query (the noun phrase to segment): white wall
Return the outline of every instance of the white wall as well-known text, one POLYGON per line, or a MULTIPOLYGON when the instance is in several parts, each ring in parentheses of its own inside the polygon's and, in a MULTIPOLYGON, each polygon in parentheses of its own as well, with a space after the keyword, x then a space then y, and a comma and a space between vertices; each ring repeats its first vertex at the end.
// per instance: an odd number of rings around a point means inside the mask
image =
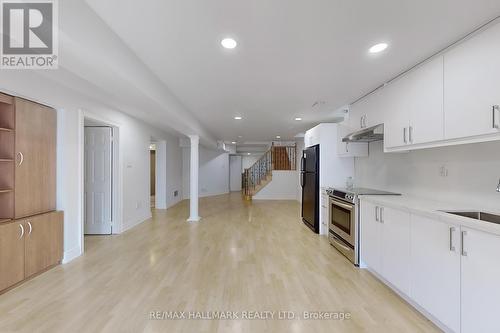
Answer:
POLYGON ((370 157, 356 158, 356 173, 355 182, 357 186, 361 186, 388 190, 437 200, 464 203, 465 207, 473 205, 498 211, 500 204, 500 194, 495 191, 500 175, 500 142, 494 142, 421 150, 408 153, 400 153, 384 154, 382 142, 370 143, 370 157), (448 170, 448 177, 440 177, 440 168, 444 165, 448 170))
POLYGON ((229 163, 230 191, 241 191, 242 189, 242 171, 241 173, 242 165, 242 157, 238 155, 230 155, 229 159, 229 163))
POLYGON ((242 174, 245 170, 245 169, 249 168, 260 159, 263 155, 263 152, 262 154, 252 155, 243 155, 242 158, 242 174))
POLYGON ((270 182, 255 195, 252 198, 255 200, 297 200, 297 187, 299 186, 299 182, 298 171, 272 171, 272 181, 270 182))
MULTIPOLYGON (((26 71, 2 71, 0 78, 0 91, 19 96, 52 106, 58 110, 57 209, 65 211, 64 234, 64 262, 68 262, 81 254, 83 247, 82 239, 83 187, 83 123, 84 113, 91 113, 120 127, 120 150, 118 156, 121 160, 121 187, 123 195, 119 204, 119 223, 123 229, 127 229, 148 217, 150 213, 149 202, 149 145, 151 136, 167 142, 168 155, 167 181, 170 187, 169 194, 175 188, 181 190, 182 166, 181 153, 177 137, 155 129, 135 119, 99 103, 48 78, 44 72, 26 71), (143 203, 139 209, 135 208, 138 201, 143 203)), ((177 198, 168 198, 168 206, 180 200, 182 194, 177 198)))
POLYGON ((297 176, 299 180, 298 181, 297 186, 296 199, 297 201, 302 202, 302 188, 300 183, 300 179, 301 163, 302 153, 305 147, 305 144, 303 140, 299 140, 297 143, 297 159, 296 163, 297 169, 297 176))
MULTIPOLYGON (((199 196, 202 197, 217 195, 229 193, 229 154, 224 152, 208 149, 200 145, 199 150, 199 196)), ((189 182, 190 184, 190 148, 182 148, 182 184, 184 199, 189 199, 190 189, 189 182)))

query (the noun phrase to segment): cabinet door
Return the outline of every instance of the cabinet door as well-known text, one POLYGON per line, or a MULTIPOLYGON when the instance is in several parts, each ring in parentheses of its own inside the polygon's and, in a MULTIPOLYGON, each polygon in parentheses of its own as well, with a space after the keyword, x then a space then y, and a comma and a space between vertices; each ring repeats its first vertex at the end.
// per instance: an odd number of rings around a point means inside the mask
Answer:
POLYGON ((410 262, 411 272, 411 280, 410 295, 412 299, 449 328, 455 332, 460 332, 460 227, 423 217, 411 215, 411 258, 410 262))
POLYGON ((393 285, 405 294, 409 294, 409 286, 410 282, 409 272, 410 250, 410 217, 409 213, 389 208, 382 207, 380 211, 380 220, 382 224, 381 250, 382 266, 382 276, 393 285))
POLYGON ((53 109, 22 99, 16 98, 16 140, 17 166, 15 172, 15 214, 16 218, 24 217, 53 210, 55 209, 56 191, 56 113, 53 109))
POLYGON ((461 309, 462 327, 462 333, 483 332, 500 332, 500 320, 498 319, 500 294, 500 262, 498 258, 500 251, 500 237, 495 235, 462 227, 462 232, 466 233, 463 237, 463 249, 466 253, 462 256, 461 265, 461 285, 462 305, 461 309))
POLYGON ((380 237, 381 227, 381 223, 377 221, 378 217, 376 217, 379 208, 374 204, 363 201, 361 204, 361 210, 360 229, 361 227, 360 241, 361 261, 369 267, 378 273, 381 273, 381 241, 380 237))
POLYGON ((25 223, 26 236, 25 249, 26 258, 25 265, 26 277, 31 276, 43 270, 60 262, 62 258, 63 246, 63 212, 55 212, 28 218, 25 223))
POLYGON ((402 79, 395 81, 385 88, 387 101, 386 102, 387 107, 386 116, 384 123, 384 148, 395 148, 405 146, 409 143, 409 123, 410 116, 408 107, 405 98, 406 81, 404 77, 402 79))
POLYGON ((24 242, 22 222, 11 222, 13 223, 0 224, 0 290, 5 289, 23 280, 24 278, 24 242))
POLYGON ((345 126, 339 124, 337 132, 338 135, 337 140, 337 155, 341 157, 363 157, 368 156, 368 143, 347 143, 342 141, 343 138, 348 135, 355 131, 345 126))
MULTIPOLYGON (((499 59, 500 51, 500 25, 498 23, 487 30, 477 35, 446 53, 444 57, 444 85, 445 135, 446 139, 460 138, 495 133, 499 133, 499 130, 493 127, 493 105, 500 105, 500 89, 498 89, 498 79, 500 75, 500 63, 499 59)), ((496 123, 500 121, 496 111, 496 123)))

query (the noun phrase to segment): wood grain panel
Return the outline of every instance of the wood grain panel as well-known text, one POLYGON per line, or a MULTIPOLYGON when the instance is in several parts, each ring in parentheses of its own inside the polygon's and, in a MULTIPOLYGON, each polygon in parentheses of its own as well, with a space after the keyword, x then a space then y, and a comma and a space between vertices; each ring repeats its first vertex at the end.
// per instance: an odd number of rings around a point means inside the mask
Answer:
POLYGON ((60 262, 62 258, 63 248, 63 212, 53 212, 51 213, 36 216, 26 219, 25 226, 26 233, 25 252, 26 255, 25 266, 26 277, 29 277, 43 270, 60 262))
POLYGON ((24 278, 24 239, 20 238, 21 234, 21 229, 20 225, 24 222, 16 222, 1 224, 0 227, 0 290, 5 289, 23 280, 24 278))
POLYGON ((15 136, 16 154, 22 153, 24 159, 21 165, 19 155, 15 178, 15 217, 19 218, 55 210, 56 202, 56 132, 57 122, 56 111, 48 107, 16 97, 16 131, 15 136))

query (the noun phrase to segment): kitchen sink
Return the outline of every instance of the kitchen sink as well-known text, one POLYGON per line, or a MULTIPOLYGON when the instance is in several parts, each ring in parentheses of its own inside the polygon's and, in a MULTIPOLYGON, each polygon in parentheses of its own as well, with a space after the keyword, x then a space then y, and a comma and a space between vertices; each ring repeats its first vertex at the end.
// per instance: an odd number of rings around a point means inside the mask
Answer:
POLYGON ((488 213, 477 211, 442 211, 446 213, 455 215, 474 219, 492 223, 499 224, 500 224, 500 215, 496 215, 488 213))

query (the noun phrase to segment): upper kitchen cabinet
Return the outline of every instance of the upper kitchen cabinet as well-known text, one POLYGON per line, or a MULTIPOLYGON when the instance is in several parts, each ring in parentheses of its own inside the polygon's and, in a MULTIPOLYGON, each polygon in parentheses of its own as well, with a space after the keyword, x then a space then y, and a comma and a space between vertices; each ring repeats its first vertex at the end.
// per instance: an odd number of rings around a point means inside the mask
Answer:
POLYGON ((384 143, 386 151, 396 148, 408 149, 408 145, 415 145, 443 140, 444 136, 443 125, 444 121, 443 100, 443 57, 439 56, 427 62, 391 83, 385 90, 386 108, 384 132, 384 143))
POLYGON ((56 209, 56 135, 57 119, 55 110, 39 104, 15 97, 15 141, 16 157, 15 180, 15 219, 51 211, 56 209))
POLYGON ((457 46, 444 55, 444 99, 445 121, 445 139, 454 139, 486 135, 493 136, 500 133, 500 111, 497 106, 500 105, 500 90, 498 84, 500 73, 500 24, 496 23, 495 25, 457 46))
POLYGON ((384 123, 385 115, 385 105, 386 100, 384 88, 380 88, 354 104, 350 106, 349 114, 349 118, 347 123, 348 127, 355 131, 364 128, 375 126, 384 123))

